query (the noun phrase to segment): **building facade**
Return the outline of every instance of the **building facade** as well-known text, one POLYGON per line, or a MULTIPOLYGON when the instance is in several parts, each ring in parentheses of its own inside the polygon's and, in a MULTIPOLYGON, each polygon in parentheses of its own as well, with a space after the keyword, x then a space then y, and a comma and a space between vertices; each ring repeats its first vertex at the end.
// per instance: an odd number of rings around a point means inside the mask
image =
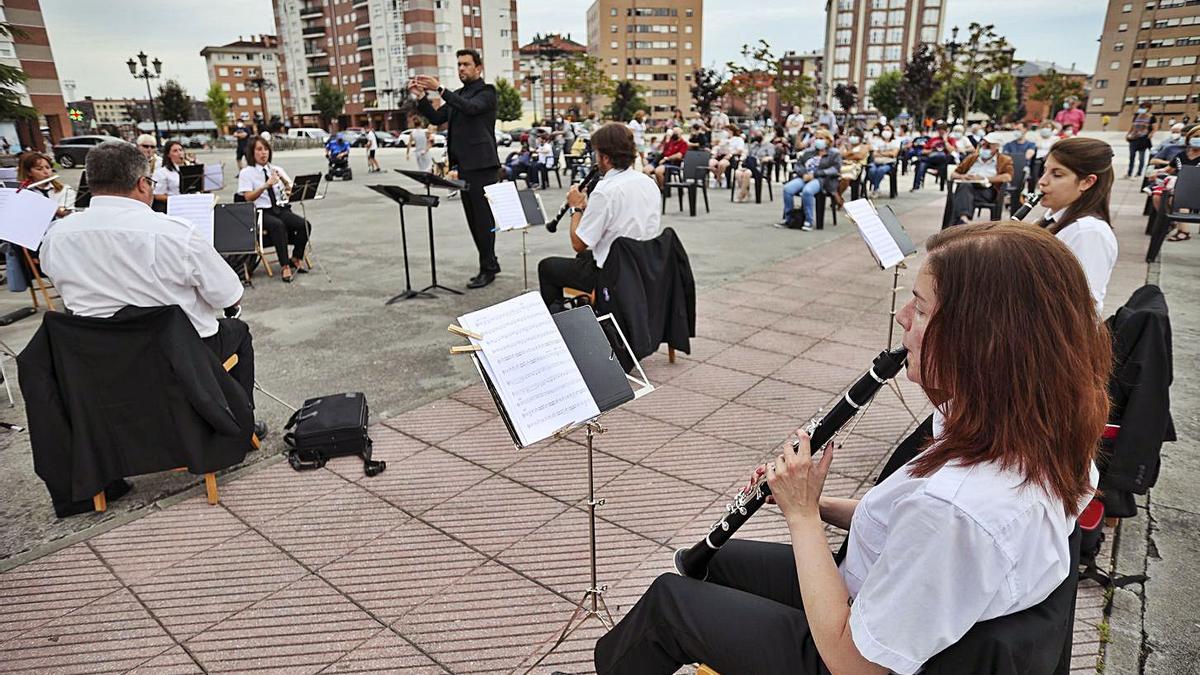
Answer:
POLYGON ((252 35, 245 38, 239 36, 237 41, 220 46, 207 46, 199 54, 205 58, 210 86, 215 83, 220 85, 231 101, 228 120, 213 120, 223 127, 238 120, 249 121, 260 115, 263 122, 269 122, 274 115, 284 119, 285 114, 281 92, 278 41, 275 35, 252 35))
POLYGON ((1103 117, 1109 116, 1115 129, 1128 129, 1138 104, 1146 104, 1151 112, 1159 117, 1160 126, 1170 118, 1182 119, 1185 115, 1194 120, 1200 115, 1200 4, 1194 0, 1143 0, 1139 1, 1109 0, 1088 102, 1085 129, 1101 129, 1103 117))
POLYGON ((577 91, 564 88, 565 76, 563 63, 573 56, 587 53, 587 47, 572 40, 569 35, 565 37, 557 34, 548 34, 544 36, 537 35, 531 42, 519 48, 519 78, 517 84, 520 88, 525 111, 538 121, 551 119, 561 116, 586 114, 589 110, 585 98, 577 91))
POLYGON ((838 84, 853 84, 857 86, 861 110, 873 109, 867 93, 877 77, 885 72, 901 69, 918 44, 939 42, 944 28, 944 5, 949 0, 827 0, 826 9, 827 18, 824 57, 824 99, 834 110, 839 107, 831 93, 838 84))
POLYGON ((455 51, 466 47, 478 50, 483 58, 485 77, 489 82, 501 77, 513 82, 517 63, 516 0, 272 0, 282 60, 280 88, 286 117, 293 126, 321 126, 313 99, 322 80, 344 91, 346 103, 337 121, 340 127, 361 125, 370 122, 379 128, 405 128, 408 122, 397 111, 407 98, 407 82, 418 74, 438 76, 451 89, 458 86, 455 51))
MULTIPOLYGON (((1046 73, 1053 70, 1068 79, 1079 83, 1085 92, 1087 92, 1089 76, 1068 66, 1050 62, 1036 61, 1025 61, 1012 70, 1017 91, 1018 110, 1025 110, 1021 120, 1027 123, 1038 122, 1047 119, 1053 119, 1057 112, 1049 109, 1051 102, 1036 100, 1031 98, 1043 81, 1046 73)), ((1080 105, 1086 108, 1087 100, 1081 100, 1080 105)))
POLYGON ((22 33, 12 39, 0 38, 0 62, 19 68, 28 78, 27 82, 15 86, 23 104, 37 110, 37 120, 0 120, 0 135, 6 138, 13 147, 28 147, 43 151, 48 143, 55 143, 72 132, 47 32, 38 0, 0 0, 0 22, 5 22, 22 33))
POLYGON ((688 111, 692 109, 691 85, 693 72, 702 65, 703 0, 654 0, 651 6, 631 0, 595 0, 587 12, 588 51, 598 58, 613 81, 631 80, 644 89, 643 97, 651 108, 651 117, 655 119, 669 118, 674 109, 688 111))

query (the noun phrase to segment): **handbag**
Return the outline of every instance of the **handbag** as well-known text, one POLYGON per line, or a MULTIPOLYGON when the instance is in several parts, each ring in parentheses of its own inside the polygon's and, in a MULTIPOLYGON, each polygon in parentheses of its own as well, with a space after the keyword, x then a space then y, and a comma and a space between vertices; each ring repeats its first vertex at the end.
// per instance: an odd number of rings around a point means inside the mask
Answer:
POLYGON ((367 430, 368 406, 364 393, 350 392, 307 399, 301 407, 295 411, 285 426, 284 442, 288 449, 288 462, 296 471, 322 468, 330 458, 354 455, 361 457, 364 464, 364 471, 367 476, 374 476, 386 470, 386 462, 372 460, 372 443, 367 430))

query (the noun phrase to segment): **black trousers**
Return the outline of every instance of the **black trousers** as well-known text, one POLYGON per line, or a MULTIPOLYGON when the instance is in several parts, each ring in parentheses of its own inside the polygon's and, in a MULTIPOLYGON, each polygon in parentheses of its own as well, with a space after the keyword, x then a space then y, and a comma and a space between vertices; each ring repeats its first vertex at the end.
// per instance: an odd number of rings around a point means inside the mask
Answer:
POLYGON ((253 389, 254 385, 254 354, 251 335, 248 325, 239 319, 221 318, 218 322, 218 333, 202 339, 213 353, 223 362, 236 353, 239 362, 229 372, 243 388, 252 407, 254 403, 253 389))
POLYGON ((305 219, 291 211, 288 205, 263 209, 263 227, 268 233, 275 248, 281 266, 289 264, 290 259, 302 260, 308 240, 308 234, 311 226, 305 219), (291 256, 287 255, 289 242, 294 246, 291 256))
POLYGON ((685 663, 703 663, 722 673, 774 675, 781 673, 800 675, 824 675, 828 673, 812 640, 799 589, 792 549, 789 545, 731 539, 712 560, 706 582, 667 573, 659 577, 621 621, 597 641, 594 657, 597 674, 670 675, 685 663))
POLYGON ((479 272, 495 274, 500 273, 500 266, 495 254, 495 246, 494 219, 484 195, 484 187, 498 182, 498 167, 466 171, 460 169, 458 177, 468 183, 468 190, 462 196, 463 209, 479 256, 479 272))
POLYGON ((573 258, 559 257, 552 257, 541 260, 538 265, 538 276, 540 291, 543 301, 549 306, 562 301, 564 288, 569 287, 584 291, 592 291, 595 287, 598 278, 599 270, 595 263, 592 251, 586 249, 573 258))
POLYGON ((970 183, 960 183, 955 186, 953 197, 951 218, 949 226, 962 224, 962 217, 966 216, 970 220, 974 215, 974 208, 977 203, 994 203, 998 199, 996 189, 992 187, 984 187, 970 183))

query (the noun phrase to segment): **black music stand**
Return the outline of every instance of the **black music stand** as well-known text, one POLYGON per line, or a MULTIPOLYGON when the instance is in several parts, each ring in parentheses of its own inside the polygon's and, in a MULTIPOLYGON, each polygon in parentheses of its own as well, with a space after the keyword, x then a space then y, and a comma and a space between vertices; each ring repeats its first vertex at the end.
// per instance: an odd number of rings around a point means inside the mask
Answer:
POLYGON ((403 208, 407 205, 432 209, 438 205, 439 198, 431 195, 422 195, 411 192, 402 187, 393 185, 368 185, 367 187, 390 199, 398 204, 399 208, 406 287, 404 291, 388 300, 385 304, 389 305, 401 300, 405 300, 418 297, 431 298, 436 297, 426 289, 419 291, 414 290, 411 285, 410 268, 407 247, 406 226, 403 208))
MULTIPOLYGON (((328 189, 329 182, 325 182, 325 191, 318 192, 322 177, 321 173, 313 173, 296 176, 288 193, 288 203, 299 203, 302 213, 302 217, 308 222, 306 211, 306 202, 323 200, 328 189)), ((308 233, 308 254, 315 260, 317 265, 325 275, 328 283, 332 283, 332 278, 327 270, 321 262, 313 244, 312 231, 310 226, 308 233)))
POLYGON ((90 206, 91 194, 87 178, 86 169, 81 174, 79 183, 74 202, 74 208, 77 210, 85 209, 90 206))
MULTIPOLYGON (((431 189, 435 187, 453 191, 466 192, 469 186, 465 181, 443 178, 428 172, 400 169, 394 170, 425 186, 425 197, 432 197, 431 189)), ((430 249, 431 279, 431 284, 421 290, 422 294, 435 289, 439 289, 462 295, 461 291, 441 285, 437 282, 435 248, 433 222, 433 208, 439 204, 435 197, 433 203, 425 205, 427 209, 428 229, 430 249)))
POLYGON ((180 183, 180 194, 194 194, 203 192, 204 174, 204 164, 192 164, 178 167, 180 183))

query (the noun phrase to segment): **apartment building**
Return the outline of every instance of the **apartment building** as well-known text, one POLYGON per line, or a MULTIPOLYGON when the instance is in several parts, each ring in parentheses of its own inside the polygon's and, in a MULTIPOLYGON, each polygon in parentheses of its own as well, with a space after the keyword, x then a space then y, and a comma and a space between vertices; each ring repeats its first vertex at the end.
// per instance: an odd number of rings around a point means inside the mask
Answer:
POLYGON ((585 99, 579 92, 565 88, 564 62, 574 56, 588 52, 587 47, 571 39, 558 34, 548 34, 544 36, 536 35, 533 40, 519 49, 519 79, 517 83, 521 92, 525 111, 540 121, 562 116, 586 114, 589 110, 585 99))
POLYGON ((1200 118, 1200 3, 1195 0, 1145 0, 1139 1, 1109 0, 1088 102, 1085 129, 1100 129, 1104 115, 1111 117, 1110 128, 1127 129, 1139 104, 1146 104, 1162 123, 1172 118, 1200 118))
POLYGON ((587 12, 588 51, 599 59, 613 81, 630 80, 645 88, 644 97, 651 108, 651 116, 656 119, 668 118, 674 109, 692 110, 691 92, 692 72, 702 65, 703 0, 652 0, 650 5, 632 0, 595 0, 587 12))
POLYGON ((205 58, 210 85, 217 82, 226 93, 231 103, 228 120, 213 120, 222 127, 237 120, 252 121, 258 114, 265 122, 277 115, 283 118, 285 114, 280 85, 278 39, 273 35, 252 35, 247 37, 239 36, 237 41, 220 46, 206 46, 199 54, 205 58))
POLYGON ((15 88, 24 105, 34 108, 38 114, 37 120, 0 120, 0 135, 6 138, 13 147, 30 147, 41 151, 46 149, 47 142, 54 143, 72 133, 47 32, 38 0, 0 0, 0 22, 7 23, 22 33, 12 39, 0 37, 0 62, 21 69, 29 79, 15 88))
POLYGON ((837 84, 855 84, 860 94, 860 109, 872 110, 868 92, 877 77, 885 72, 900 69, 919 43, 938 43, 943 32, 945 0, 827 0, 826 9, 827 18, 824 56, 824 93, 826 102, 836 109, 838 105, 831 95, 837 84))
POLYGON ((501 76, 513 82, 517 64, 516 0, 273 0, 281 59, 280 87, 286 115, 294 126, 319 126, 319 118, 312 102, 320 81, 326 81, 345 92, 346 104, 337 122, 341 128, 373 122, 379 128, 397 129, 408 124, 397 111, 407 96, 406 83, 417 74, 434 75, 453 88, 458 85, 455 51, 464 48, 478 49, 484 62, 485 78, 490 82, 501 76))

